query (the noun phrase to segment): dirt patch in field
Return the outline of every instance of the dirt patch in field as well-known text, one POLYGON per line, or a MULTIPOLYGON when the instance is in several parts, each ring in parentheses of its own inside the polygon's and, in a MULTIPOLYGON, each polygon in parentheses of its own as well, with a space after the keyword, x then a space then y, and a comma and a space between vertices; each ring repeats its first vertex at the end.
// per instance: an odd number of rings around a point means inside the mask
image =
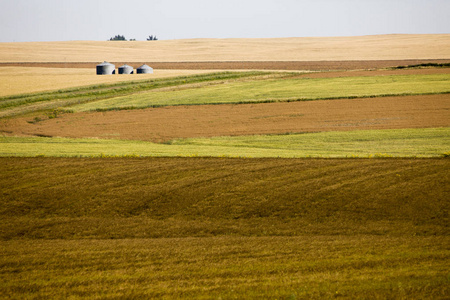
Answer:
MULTIPOLYGON (((188 62, 145 62, 155 69, 190 70, 285 70, 308 70, 317 71, 340 70, 359 70, 376 69, 430 63, 449 63, 450 59, 419 59, 415 60, 358 60, 336 61, 216 61, 204 62, 200 61, 188 62)), ((13 63, 0 63, 0 66, 42 67, 55 68, 95 68, 98 63, 92 62, 17 62, 13 63)), ((141 62, 113 62, 117 67, 124 64, 127 64, 136 68, 143 64, 141 62)))
POLYGON ((33 118, 27 117, 0 121, 0 133, 9 136, 29 136, 70 137, 74 138, 87 137, 140 140, 163 142, 178 138, 246 135, 261 134, 278 134, 294 132, 345 131, 351 130, 441 127, 450 126, 450 94, 436 95, 332 100, 259 104, 186 106, 155 108, 139 110, 82 113, 70 114, 32 124, 33 118))
POLYGON ((424 68, 422 69, 403 69, 381 70, 365 70, 343 71, 317 72, 305 73, 299 74, 299 77, 310 78, 326 78, 349 77, 356 77, 381 76, 404 75, 421 75, 444 74, 450 74, 450 68, 424 68))

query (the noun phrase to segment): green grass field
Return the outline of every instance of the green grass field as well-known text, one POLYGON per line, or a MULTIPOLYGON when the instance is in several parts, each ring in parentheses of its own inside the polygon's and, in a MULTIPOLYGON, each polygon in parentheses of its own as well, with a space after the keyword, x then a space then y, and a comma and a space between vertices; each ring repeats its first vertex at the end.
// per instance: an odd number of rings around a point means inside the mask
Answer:
POLYGON ((87 139, 49 138, 36 137, 32 138, 8 137, 0 137, 0 156, 60 156, 64 157, 83 156, 177 156, 185 157, 202 156, 219 157, 223 156, 232 157, 326 157, 439 157, 450 151, 450 128, 429 128, 427 129, 371 130, 343 132, 328 132, 297 134, 224 137, 176 140, 163 144, 140 141, 87 139))
POLYGON ((302 78, 283 78, 252 81, 233 81, 204 87, 170 91, 162 91, 146 92, 76 105, 72 109, 76 111, 102 110, 130 108, 141 108, 155 106, 188 105, 235 103, 311 100, 362 97, 375 97, 380 96, 429 94, 450 92, 450 74, 441 74, 439 75, 407 75, 359 77, 325 78, 312 79, 302 78))
POLYGON ((260 159, 180 158, 0 158, 0 244, 0 293, 5 299, 62 298, 89 298, 238 299, 317 299, 341 297, 345 299, 445 299, 449 292, 449 168, 449 159, 260 159))

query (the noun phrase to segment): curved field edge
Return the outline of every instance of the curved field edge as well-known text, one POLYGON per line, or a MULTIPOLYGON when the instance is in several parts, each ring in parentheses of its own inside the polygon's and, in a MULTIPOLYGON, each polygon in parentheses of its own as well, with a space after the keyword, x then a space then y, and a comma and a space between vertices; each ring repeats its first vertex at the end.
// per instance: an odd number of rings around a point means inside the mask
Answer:
POLYGON ((360 77, 314 78, 304 78, 300 75, 295 75, 299 78, 291 78, 287 76, 283 78, 265 78, 265 80, 251 81, 231 81, 218 85, 213 85, 187 89, 143 92, 138 94, 116 97, 72 106, 71 109, 76 112, 83 111, 104 111, 118 109, 132 109, 167 106, 184 105, 227 104, 260 103, 299 101, 340 99, 345 98, 359 98, 414 95, 437 94, 450 93, 450 88, 448 84, 450 80, 450 74, 434 74, 432 75, 403 75, 360 77))
POLYGON ((163 144, 141 141, 98 139, 80 139, 35 137, 31 138, 21 137, 0 137, 0 156, 13 156, 90 157, 104 156, 153 157, 198 157, 245 157, 249 158, 266 157, 282 157, 286 158, 305 157, 321 157, 325 158, 342 157, 437 157, 448 156, 450 151, 450 127, 442 128, 404 129, 347 131, 343 132, 336 131, 313 133, 292 133, 280 135, 261 135, 207 138, 197 138, 174 140, 163 144))
POLYGON ((252 71, 254 72, 217 72, 198 75, 183 76, 145 80, 131 81, 109 84, 101 84, 56 90, 52 91, 0 97, 0 117, 11 116, 36 111, 68 107, 72 105, 132 94, 150 90, 172 87, 178 87, 188 85, 227 80, 235 80, 247 77, 257 77, 267 75, 270 73, 252 71))

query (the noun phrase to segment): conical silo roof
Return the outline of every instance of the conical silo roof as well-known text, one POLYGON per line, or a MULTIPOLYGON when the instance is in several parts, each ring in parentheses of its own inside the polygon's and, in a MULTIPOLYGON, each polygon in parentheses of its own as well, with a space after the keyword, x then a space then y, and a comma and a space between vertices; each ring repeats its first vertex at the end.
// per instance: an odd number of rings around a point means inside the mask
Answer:
POLYGON ((103 62, 103 63, 96 65, 99 66, 114 66, 115 68, 115 65, 110 63, 106 61, 103 62))
POLYGON ((153 73, 153 68, 152 68, 145 64, 144 64, 138 68, 137 69, 137 73, 153 73))

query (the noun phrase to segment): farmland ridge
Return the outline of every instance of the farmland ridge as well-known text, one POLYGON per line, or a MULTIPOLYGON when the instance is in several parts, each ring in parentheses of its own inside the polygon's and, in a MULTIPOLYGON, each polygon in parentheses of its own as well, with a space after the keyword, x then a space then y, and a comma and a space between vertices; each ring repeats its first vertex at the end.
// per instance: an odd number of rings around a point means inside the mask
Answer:
POLYGON ((125 42, 99 41, 39 42, 17 43, 0 43, 0 62, 97 62, 109 61, 122 62, 231 62, 301 61, 334 61, 401 60, 444 59, 450 59, 450 34, 429 34, 419 35, 384 35, 345 37, 322 37, 247 39, 202 39, 164 40, 148 42, 142 41, 125 42))

